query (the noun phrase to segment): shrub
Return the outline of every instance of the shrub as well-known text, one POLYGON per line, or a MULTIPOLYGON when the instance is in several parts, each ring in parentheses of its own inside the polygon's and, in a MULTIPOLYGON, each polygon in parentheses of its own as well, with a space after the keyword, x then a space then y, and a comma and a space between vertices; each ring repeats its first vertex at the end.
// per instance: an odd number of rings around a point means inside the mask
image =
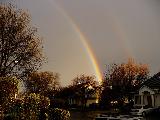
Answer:
MULTIPOLYGON (((7 115, 6 119, 19 120, 39 120, 43 117, 44 118, 46 111, 47 108, 48 110, 48 108, 50 104, 50 103, 49 99, 43 96, 41 96, 38 94, 32 93, 28 95, 21 99, 16 99, 12 105, 8 110, 8 117, 7 115)), ((46 119, 42 119, 44 120, 46 119)))
POLYGON ((49 112, 49 120, 69 120, 70 118, 70 112, 66 110, 57 108, 53 109, 50 109, 49 112))
POLYGON ((50 102, 49 98, 40 95, 38 94, 32 93, 20 99, 15 99, 10 102, 10 106, 6 109, 7 112, 5 113, 4 120, 68 120, 70 119, 70 115, 69 111, 62 109, 57 108, 53 109, 54 108, 49 108, 50 104, 50 102))

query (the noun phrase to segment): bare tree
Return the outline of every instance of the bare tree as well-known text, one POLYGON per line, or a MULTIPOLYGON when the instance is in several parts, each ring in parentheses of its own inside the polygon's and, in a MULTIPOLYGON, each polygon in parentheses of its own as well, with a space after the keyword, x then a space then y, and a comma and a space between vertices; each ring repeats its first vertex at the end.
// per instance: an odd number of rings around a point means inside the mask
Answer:
POLYGON ((1 3, 0 8, 0 76, 15 75, 24 75, 24 73, 28 73, 37 70, 41 65, 43 59, 42 48, 41 40, 37 33, 37 29, 31 26, 30 22, 30 18, 29 14, 24 11, 20 9, 18 9, 10 4, 8 5, 2 5, 1 3))

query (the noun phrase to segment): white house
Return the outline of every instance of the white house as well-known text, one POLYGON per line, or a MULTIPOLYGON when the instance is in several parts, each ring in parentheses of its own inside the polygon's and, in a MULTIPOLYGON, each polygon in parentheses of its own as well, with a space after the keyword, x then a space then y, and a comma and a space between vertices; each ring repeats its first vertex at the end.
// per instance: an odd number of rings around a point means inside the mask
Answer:
POLYGON ((160 72, 158 73, 149 79, 144 82, 138 92, 139 93, 135 95, 134 98, 134 104, 137 105, 147 105, 151 107, 156 107, 160 106, 160 72))

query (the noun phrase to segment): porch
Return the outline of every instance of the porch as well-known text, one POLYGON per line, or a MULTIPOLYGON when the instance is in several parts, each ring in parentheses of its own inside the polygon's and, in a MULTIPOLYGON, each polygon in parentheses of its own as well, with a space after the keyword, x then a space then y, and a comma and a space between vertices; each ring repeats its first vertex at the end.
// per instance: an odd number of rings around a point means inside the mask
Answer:
POLYGON ((160 93, 155 91, 156 90, 153 90, 146 86, 144 86, 140 88, 139 93, 139 94, 134 95, 134 104, 137 105, 146 105, 150 107, 156 107, 160 106, 160 93))

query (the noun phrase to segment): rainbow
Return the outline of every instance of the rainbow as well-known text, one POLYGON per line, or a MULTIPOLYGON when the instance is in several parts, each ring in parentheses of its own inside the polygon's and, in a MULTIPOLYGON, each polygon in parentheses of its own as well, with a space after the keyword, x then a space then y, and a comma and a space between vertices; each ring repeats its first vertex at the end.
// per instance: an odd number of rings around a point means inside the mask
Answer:
POLYGON ((109 18, 111 19, 109 19, 111 23, 114 33, 116 33, 116 36, 119 41, 120 39, 120 42, 122 42, 123 47, 125 51, 125 55, 127 55, 127 59, 130 58, 134 58, 133 50, 132 50, 129 42, 128 39, 126 32, 123 28, 125 28, 119 23, 121 22, 116 21, 119 19, 117 17, 112 14, 107 13, 109 14, 109 18))
POLYGON ((78 30, 78 27, 74 25, 75 29, 79 34, 79 36, 87 52, 87 54, 88 54, 94 69, 97 79, 101 84, 102 80, 102 75, 97 61, 92 49, 91 48, 88 43, 86 38, 82 33, 80 30, 79 28, 78 30))
MULTIPOLYGON (((54 0, 49 0, 54 6, 68 21, 71 25, 79 37, 85 48, 90 60, 94 70, 96 77, 100 84, 102 81, 102 74, 96 58, 92 49, 88 42, 87 38, 82 32, 79 27, 68 13, 65 12, 64 8, 63 8, 57 4, 54 0)), ((113 14, 107 12, 108 16, 109 15, 108 19, 110 20, 111 25, 113 29, 113 31, 115 34, 115 35, 120 42, 122 42, 123 48, 124 46, 125 53, 127 58, 133 58, 135 57, 133 53, 133 50, 132 50, 129 42, 127 36, 126 32, 123 28, 122 24, 120 24, 119 19, 113 14)))
POLYGON ((88 56, 90 60, 93 67, 96 79, 98 80, 101 85, 102 79, 102 74, 96 58, 93 51, 91 47, 88 43, 88 40, 87 39, 81 31, 79 27, 78 26, 71 17, 72 16, 70 16, 66 13, 64 9, 57 4, 56 3, 54 0, 50 0, 50 1, 62 15, 66 18, 73 28, 79 37, 83 45, 86 50, 88 56))

